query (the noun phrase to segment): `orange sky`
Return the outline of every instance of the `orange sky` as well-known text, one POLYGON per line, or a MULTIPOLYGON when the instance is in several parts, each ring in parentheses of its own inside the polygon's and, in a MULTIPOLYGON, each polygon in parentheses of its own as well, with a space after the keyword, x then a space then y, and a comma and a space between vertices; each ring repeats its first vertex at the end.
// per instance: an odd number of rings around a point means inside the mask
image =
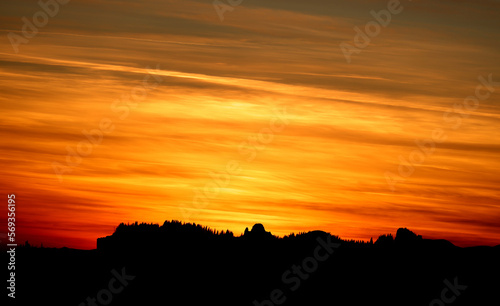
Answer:
MULTIPOLYGON (((405 226, 427 238, 445 238, 460 246, 500 244, 500 86, 474 109, 466 111, 459 107, 465 98, 475 94, 479 75, 500 82, 499 1, 400 1, 404 9, 348 63, 338 45, 354 41, 354 29, 374 20, 369 11, 386 9, 387 1, 262 1, 246 0, 219 19, 211 1, 101 1, 71 0, 15 53, 7 34, 22 35, 23 15, 29 19, 40 10, 36 0, 2 4, 0 19, 1 194, 6 198, 0 213, 6 214, 7 194, 16 193, 18 240, 58 247, 95 248, 97 238, 110 234, 120 222, 159 222, 176 219, 239 232, 259 221, 275 235, 318 229, 347 238, 368 240, 405 226), (403 181, 391 190, 384 173, 398 174, 399 156, 407 158, 418 148, 415 142, 430 138, 434 130, 441 129, 447 138, 403 181), (82 132, 100 128, 101 122, 110 122, 113 126, 80 162, 70 166, 67 162, 67 147, 74 151, 85 138, 82 132), (211 173, 226 171, 228 163, 241 169, 221 188, 206 190, 217 194, 201 204, 193 202, 197 192, 214 183, 211 173), (464 114, 459 126, 442 116, 450 111, 464 114), (53 169, 54 163, 67 167, 61 182, 53 169), (144 100, 125 97, 145 93, 144 100), (147 89, 141 84, 148 77, 147 89)), ((6 232, 6 218, 0 218, 1 232, 6 232)))

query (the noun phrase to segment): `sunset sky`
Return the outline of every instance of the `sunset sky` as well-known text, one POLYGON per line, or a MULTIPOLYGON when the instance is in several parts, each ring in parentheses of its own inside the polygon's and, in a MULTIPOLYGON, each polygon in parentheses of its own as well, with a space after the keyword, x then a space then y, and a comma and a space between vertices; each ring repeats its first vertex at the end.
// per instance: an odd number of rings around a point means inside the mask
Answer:
MULTIPOLYGON (((24 19, 33 22, 33 15, 42 10, 36 0, 4 1, 0 5, 0 55, 1 193, 4 200, 0 213, 7 216, 7 194, 17 194, 17 239, 47 246, 95 249, 97 238, 111 234, 120 222, 160 222, 173 219, 232 230, 238 235, 258 221, 275 235, 319 229, 350 239, 368 240, 406 227, 427 238, 445 238, 460 246, 500 245, 500 86, 488 88, 479 80, 500 82, 500 1, 402 0, 400 13, 392 14, 390 23, 347 61, 340 44, 354 44, 356 30, 375 20, 369 11, 387 10, 388 1, 362 0, 347 1, 247 0, 225 12, 221 21, 211 0, 187 1, 150 0, 136 1, 72 0, 62 5, 30 39, 23 35, 24 19), (112 125, 86 156, 66 158, 88 139, 84 134, 104 125, 112 125), (425 157, 405 179, 401 177, 400 157, 407 160, 416 156, 425 157), (443 136, 431 154, 422 155, 417 144, 432 138, 433 133, 443 136), (229 184, 213 190, 219 173, 226 172, 229 164, 241 170, 225 177, 229 184), (476 95, 478 85, 483 98, 463 109, 464 98, 476 95), (386 177, 389 173, 402 179, 391 187, 386 177), (11 45, 12 36, 25 39, 16 48, 11 45), (68 170, 58 176, 57 169, 68 170)), ((1 233, 6 233, 6 216, 0 218, 1 233)))

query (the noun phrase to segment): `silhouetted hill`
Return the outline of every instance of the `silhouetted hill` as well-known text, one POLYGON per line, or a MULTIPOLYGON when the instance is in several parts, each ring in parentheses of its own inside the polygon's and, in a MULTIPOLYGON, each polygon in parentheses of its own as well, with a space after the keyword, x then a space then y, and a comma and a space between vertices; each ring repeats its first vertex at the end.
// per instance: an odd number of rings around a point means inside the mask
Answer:
POLYGON ((98 239, 96 250, 87 251, 67 249, 21 247, 18 251, 18 305, 32 305, 48 299, 51 305, 258 305, 266 306, 279 305, 446 305, 453 299, 453 305, 499 305, 500 299, 497 293, 500 286, 500 246, 492 247, 460 248, 445 240, 428 240, 404 228, 398 229, 395 238, 391 235, 382 235, 373 243, 343 239, 322 231, 314 231, 288 235, 280 238, 265 230, 263 224, 256 224, 239 237, 228 231, 217 231, 201 225, 176 221, 166 221, 162 225, 141 223, 120 224, 112 235, 98 239))
POLYGON ((175 241, 197 241, 213 239, 228 239, 234 237, 233 233, 227 230, 221 232, 213 230, 207 227, 192 223, 183 223, 174 220, 172 221, 165 221, 163 225, 142 223, 126 224, 122 223, 118 226, 113 234, 109 236, 97 239, 97 249, 102 250, 111 250, 115 248, 119 248, 128 247, 134 244, 144 244, 152 248, 156 247, 168 242, 175 241))

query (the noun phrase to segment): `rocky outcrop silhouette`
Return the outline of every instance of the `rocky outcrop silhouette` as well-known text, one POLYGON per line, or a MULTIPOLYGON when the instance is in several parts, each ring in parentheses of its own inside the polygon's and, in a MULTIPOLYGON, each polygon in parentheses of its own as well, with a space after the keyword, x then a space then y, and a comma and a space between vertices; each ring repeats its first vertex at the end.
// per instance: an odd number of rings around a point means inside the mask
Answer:
POLYGON ((265 229, 263 225, 259 223, 253 225, 252 229, 249 232, 247 227, 242 237, 245 239, 252 240, 270 240, 277 237, 273 236, 270 232, 265 231, 265 229))
POLYGON ((406 228, 399 228, 397 231, 396 236, 394 240, 397 242, 404 243, 415 243, 422 240, 422 236, 421 235, 417 235, 411 231, 406 228))

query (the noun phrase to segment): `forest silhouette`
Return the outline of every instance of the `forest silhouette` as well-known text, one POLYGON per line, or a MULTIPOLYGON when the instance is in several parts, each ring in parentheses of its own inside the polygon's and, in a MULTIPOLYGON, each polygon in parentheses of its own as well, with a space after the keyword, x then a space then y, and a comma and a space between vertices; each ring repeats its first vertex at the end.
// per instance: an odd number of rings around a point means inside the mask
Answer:
POLYGON ((18 248, 17 295, 16 302, 20 305, 34 305, 42 302, 51 305, 205 305, 359 305, 492 305, 500 301, 500 246, 459 248, 448 241, 426 239, 405 228, 398 229, 395 236, 382 234, 375 242, 347 240, 320 230, 277 237, 266 231, 262 224, 256 224, 239 236, 230 231, 218 231, 202 225, 177 221, 165 221, 163 225, 148 223, 119 224, 112 235, 97 239, 97 250, 80 250, 64 248, 43 248, 26 245, 18 248))

